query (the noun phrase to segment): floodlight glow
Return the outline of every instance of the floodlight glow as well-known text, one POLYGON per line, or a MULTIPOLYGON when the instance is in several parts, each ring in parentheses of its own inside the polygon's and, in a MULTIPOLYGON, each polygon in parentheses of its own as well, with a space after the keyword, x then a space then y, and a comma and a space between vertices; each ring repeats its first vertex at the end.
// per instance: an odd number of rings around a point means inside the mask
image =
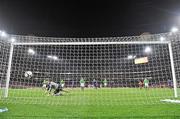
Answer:
POLYGON ((55 60, 58 60, 58 58, 59 57, 55 56, 48 55, 47 58, 55 60))
POLYGON ((58 57, 56 56, 51 57, 55 60, 58 60, 58 57))
POLYGON ((145 49, 145 53, 149 53, 153 50, 149 47, 146 47, 145 49))
POLYGON ((11 41, 12 43, 16 41, 15 38, 11 38, 11 41))
POLYGON ((174 27, 171 29, 171 32, 176 33, 174 32, 178 32, 178 28, 174 27))
POLYGON ((130 59, 128 60, 136 58, 136 55, 128 55, 127 59, 130 59))
POLYGON ((166 39, 164 37, 160 37, 160 41, 164 41, 166 39))
POLYGON ((34 55, 35 53, 36 52, 32 49, 30 49, 29 48, 28 53, 34 55))
POLYGON ((47 58, 52 58, 53 56, 48 55, 47 58))
POLYGON ((1 37, 7 37, 7 33, 3 31, 0 32, 1 37))
POLYGON ((130 55, 129 54, 128 59, 133 59, 133 57, 134 56, 130 55))

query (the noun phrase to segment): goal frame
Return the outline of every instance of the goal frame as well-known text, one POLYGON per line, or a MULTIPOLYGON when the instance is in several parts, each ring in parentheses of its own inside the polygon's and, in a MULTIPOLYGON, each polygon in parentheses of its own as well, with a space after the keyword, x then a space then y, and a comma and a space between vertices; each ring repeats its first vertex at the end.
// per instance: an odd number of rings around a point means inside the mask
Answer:
POLYGON ((167 44, 168 46, 170 58, 172 75, 173 81, 174 93, 174 97, 176 98, 178 97, 177 92, 177 83, 175 71, 174 62, 173 58, 172 45, 170 41, 162 41, 164 42, 160 41, 128 41, 126 42, 29 42, 15 43, 11 43, 10 48, 9 58, 8 63, 8 67, 6 77, 6 82, 5 86, 4 97, 7 98, 8 96, 8 92, 10 79, 11 71, 11 65, 13 56, 13 52, 14 46, 21 45, 95 45, 112 44, 167 44))

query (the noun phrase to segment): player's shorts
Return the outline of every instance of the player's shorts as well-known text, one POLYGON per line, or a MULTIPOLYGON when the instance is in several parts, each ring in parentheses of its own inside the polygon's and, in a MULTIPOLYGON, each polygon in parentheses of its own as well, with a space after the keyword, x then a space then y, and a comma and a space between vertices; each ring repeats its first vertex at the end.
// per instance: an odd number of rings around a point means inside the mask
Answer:
POLYGON ((83 87, 85 86, 84 83, 81 83, 80 86, 83 87))
POLYGON ((63 88, 65 84, 61 84, 61 85, 63 88))
POLYGON ((104 86, 107 86, 107 83, 104 83, 104 86))
POLYGON ((46 88, 46 84, 42 84, 44 85, 41 87, 46 88))
POLYGON ((149 84, 147 83, 145 83, 145 87, 149 87, 149 84))
POLYGON ((60 92, 56 92, 55 91, 54 96, 60 96, 62 94, 60 92))

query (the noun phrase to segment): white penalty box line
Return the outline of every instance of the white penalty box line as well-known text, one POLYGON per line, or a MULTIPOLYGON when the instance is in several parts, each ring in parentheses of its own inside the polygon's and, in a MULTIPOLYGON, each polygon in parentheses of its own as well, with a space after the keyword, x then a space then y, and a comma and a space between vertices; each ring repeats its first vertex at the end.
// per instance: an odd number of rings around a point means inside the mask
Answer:
POLYGON ((166 100, 161 100, 161 102, 167 102, 172 103, 176 103, 180 104, 180 100, 176 100, 168 99, 164 99, 166 100))

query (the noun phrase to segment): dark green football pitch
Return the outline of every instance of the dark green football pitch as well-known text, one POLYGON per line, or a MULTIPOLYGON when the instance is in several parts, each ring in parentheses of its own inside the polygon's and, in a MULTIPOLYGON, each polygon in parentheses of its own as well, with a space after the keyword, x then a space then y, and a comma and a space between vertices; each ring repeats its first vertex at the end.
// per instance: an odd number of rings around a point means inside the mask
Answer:
POLYGON ((143 89, 141 90, 137 88, 112 88, 90 89, 86 88, 83 92, 79 88, 69 89, 71 88, 65 89, 68 93, 63 92, 63 96, 49 96, 41 89, 35 88, 37 89, 9 89, 9 97, 6 99, 1 98, 0 107, 6 107, 10 110, 8 112, 0 113, 0 119, 35 119, 33 118, 42 119, 54 119, 67 118, 71 119, 73 118, 80 119, 78 118, 85 119, 87 118, 92 119, 109 119, 113 118, 120 119, 174 119, 180 119, 180 104, 176 104, 164 103, 159 100, 165 99, 169 99, 173 98, 173 89, 163 88, 152 88, 147 90, 143 89))

